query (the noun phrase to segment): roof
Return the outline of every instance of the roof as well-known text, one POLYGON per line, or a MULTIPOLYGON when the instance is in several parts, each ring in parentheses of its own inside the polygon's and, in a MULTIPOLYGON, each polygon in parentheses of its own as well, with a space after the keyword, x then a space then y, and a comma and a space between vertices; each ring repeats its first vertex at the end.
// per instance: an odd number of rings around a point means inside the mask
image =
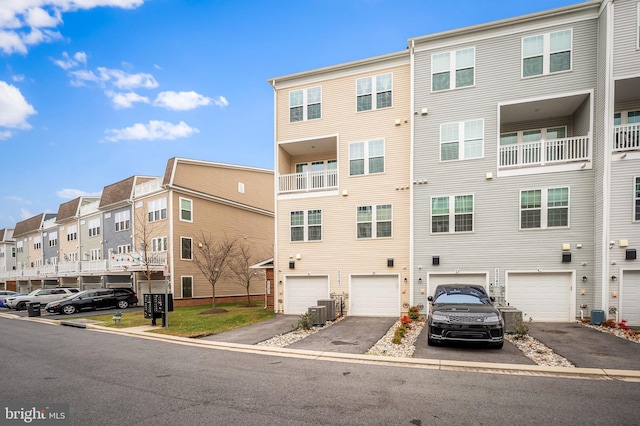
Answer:
POLYGON ((0 242, 9 241, 13 241, 13 228, 2 228, 4 229, 0 229, 0 242))
POLYGON ((17 223, 14 232, 14 237, 22 236, 40 229, 44 221, 57 217, 55 213, 42 213, 37 215, 23 221, 17 223))
POLYGON ((73 218, 77 215, 78 211, 78 207, 80 203, 80 197, 77 198, 65 203, 60 204, 57 215, 57 222, 63 222, 66 220, 73 218))
POLYGON ((130 199, 131 197, 136 177, 132 176, 128 178, 104 187, 101 196, 99 208, 103 208, 107 206, 115 204, 130 199))
POLYGON ((268 259, 251 266, 249 267, 252 269, 269 269, 274 267, 274 259, 273 257, 268 259))

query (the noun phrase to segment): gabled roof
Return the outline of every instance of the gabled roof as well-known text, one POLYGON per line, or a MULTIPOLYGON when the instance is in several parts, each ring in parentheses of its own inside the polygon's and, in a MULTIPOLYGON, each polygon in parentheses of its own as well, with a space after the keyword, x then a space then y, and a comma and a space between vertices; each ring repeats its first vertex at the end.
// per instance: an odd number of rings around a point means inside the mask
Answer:
POLYGON ((75 220, 79 216, 81 207, 90 203, 95 202, 101 198, 98 197, 83 196, 62 204, 60 204, 56 219, 56 223, 63 223, 70 220, 75 220))
POLYGON ((274 267, 274 259, 272 256, 272 258, 265 260, 249 267, 252 269, 269 269, 274 267))
POLYGON ((0 229, 0 242, 5 242, 14 241, 12 237, 13 237, 13 233, 14 229, 12 228, 2 228, 4 229, 0 229))
POLYGON ((154 179, 154 177, 144 176, 132 176, 128 178, 104 187, 102 193, 100 201, 99 209, 103 210, 116 205, 124 203, 132 199, 135 185, 154 179))
POLYGON ((18 237, 41 229, 42 225, 45 221, 56 217, 56 213, 42 213, 32 217, 23 221, 17 223, 14 232, 14 237, 18 237))

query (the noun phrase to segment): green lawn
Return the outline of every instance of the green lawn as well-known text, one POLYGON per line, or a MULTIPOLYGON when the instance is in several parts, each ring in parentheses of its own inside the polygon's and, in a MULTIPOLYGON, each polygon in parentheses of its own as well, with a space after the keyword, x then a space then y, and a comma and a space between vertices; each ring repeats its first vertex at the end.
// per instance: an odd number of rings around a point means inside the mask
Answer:
MULTIPOLYGON (((243 304, 217 304, 215 308, 227 310, 227 312, 211 314, 202 314, 211 310, 211 305, 175 308, 173 312, 169 312, 168 319, 168 329, 160 328, 151 332, 186 337, 201 337, 215 334, 267 320, 275 316, 274 312, 265 310, 264 306, 248 307, 243 304)), ((101 325, 116 328, 121 328, 151 325, 152 319, 145 319, 143 311, 129 312, 123 309, 120 326, 114 326, 113 314, 88 317, 86 319, 101 321, 101 325)), ((157 326, 162 324, 162 318, 156 319, 157 326)))

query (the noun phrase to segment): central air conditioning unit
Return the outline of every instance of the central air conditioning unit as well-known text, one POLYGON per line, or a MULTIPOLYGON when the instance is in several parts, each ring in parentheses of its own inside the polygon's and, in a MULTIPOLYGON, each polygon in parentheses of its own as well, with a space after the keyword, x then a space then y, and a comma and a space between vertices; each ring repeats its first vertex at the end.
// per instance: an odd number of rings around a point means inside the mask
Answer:
POLYGON ((336 302, 332 299, 322 299, 317 301, 317 305, 320 306, 325 306, 326 308, 326 320, 329 321, 335 321, 336 317, 336 302))
POLYGON ((312 325, 325 325, 327 318, 327 310, 325 306, 313 306, 308 308, 309 319, 312 325))

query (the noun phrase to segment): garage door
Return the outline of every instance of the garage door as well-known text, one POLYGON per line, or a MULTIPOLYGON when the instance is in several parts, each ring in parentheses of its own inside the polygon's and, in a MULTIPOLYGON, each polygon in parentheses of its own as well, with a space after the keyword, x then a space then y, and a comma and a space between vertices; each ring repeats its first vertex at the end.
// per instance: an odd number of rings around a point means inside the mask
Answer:
POLYGON ((329 295, 328 277, 324 276, 306 276, 304 277, 285 277, 284 290, 284 313, 288 315, 300 315, 306 313, 309 306, 317 306, 317 301, 321 299, 327 299, 329 295))
POLYGON ((378 316, 391 317, 400 315, 400 303, 399 280, 398 275, 377 275, 373 276, 352 276, 351 280, 349 296, 349 304, 350 308, 349 315, 358 316, 378 316))
POLYGON ((510 305, 522 311, 525 319, 531 318, 536 321, 560 322, 575 320, 575 310, 573 309, 575 297, 572 290, 572 273, 514 273, 506 272, 506 300, 510 305))
POLYGON ((620 319, 626 319, 629 325, 640 325, 640 271, 623 271, 622 276, 620 292, 620 319))
POLYGON ((430 274, 428 284, 427 295, 433 295, 437 286, 445 284, 469 284, 480 285, 487 290, 486 284, 487 282, 487 278, 486 274, 468 274, 460 273, 458 274, 430 274))

